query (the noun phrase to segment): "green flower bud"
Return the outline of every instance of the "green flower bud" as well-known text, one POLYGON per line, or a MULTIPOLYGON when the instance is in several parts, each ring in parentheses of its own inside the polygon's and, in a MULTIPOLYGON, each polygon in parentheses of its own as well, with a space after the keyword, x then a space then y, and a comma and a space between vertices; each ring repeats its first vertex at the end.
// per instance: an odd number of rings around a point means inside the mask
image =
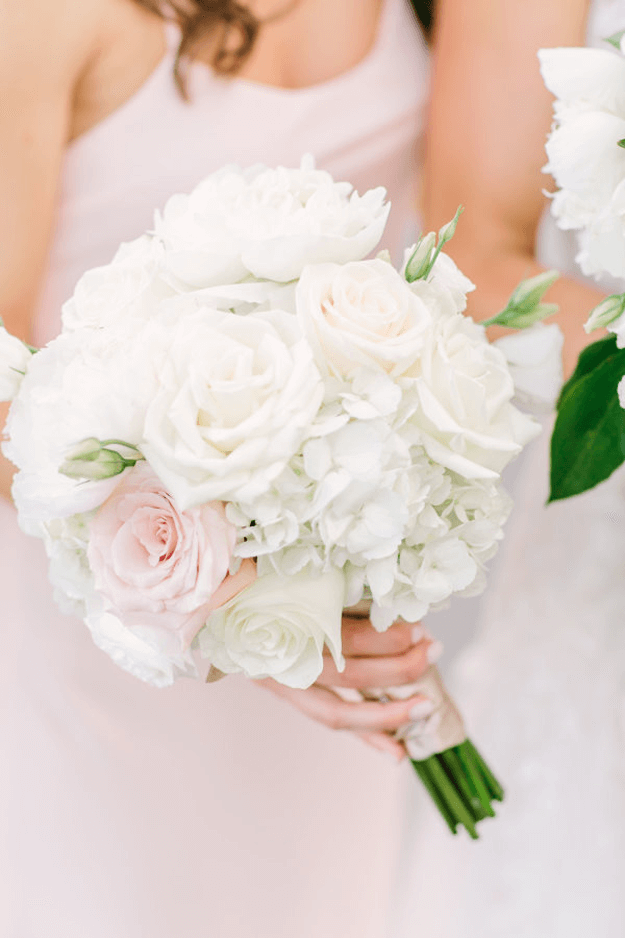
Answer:
POLYGON ((490 319, 482 321, 483 326, 499 325, 507 327, 520 329, 529 327, 558 312, 558 306, 554 304, 548 304, 542 303, 542 298, 545 293, 559 277, 559 273, 553 269, 524 280, 515 288, 504 310, 490 319))
POLYGON ((607 297, 592 310, 587 321, 584 325, 584 329, 588 333, 598 328, 606 327, 619 318, 625 311, 625 294, 616 294, 607 297))
POLYGON ((463 206, 459 206, 452 220, 440 229, 438 235, 439 240, 438 247, 438 253, 444 245, 452 239, 455 234, 459 218, 463 211, 463 206))
POLYGON ((521 308, 523 312, 529 313, 538 306, 547 290, 555 283, 559 276, 559 272, 555 270, 548 270, 530 278, 521 281, 512 294, 508 305, 521 308))
POLYGON ((406 265, 405 275, 405 279, 410 283, 427 276, 431 268, 432 256, 436 243, 436 236, 434 232, 430 232, 419 240, 413 252, 406 265))
POLYGON ((85 459, 70 459, 65 461, 59 470, 61 474, 78 480, 95 481, 106 479, 121 474, 126 467, 126 460, 119 454, 112 450, 102 449, 97 457, 89 456, 85 459))
POLYGON ((70 452, 59 470, 60 473, 74 479, 89 481, 97 481, 113 477, 122 473, 126 468, 134 466, 138 460, 142 458, 136 447, 130 444, 115 440, 101 441, 95 438, 87 438, 75 446, 70 452), (113 444, 130 450, 133 454, 131 458, 126 458, 114 449, 110 448, 113 444))
POLYGON ((604 40, 612 45, 620 51, 621 49, 621 41, 625 33, 625 29, 619 31, 608 37, 604 40))

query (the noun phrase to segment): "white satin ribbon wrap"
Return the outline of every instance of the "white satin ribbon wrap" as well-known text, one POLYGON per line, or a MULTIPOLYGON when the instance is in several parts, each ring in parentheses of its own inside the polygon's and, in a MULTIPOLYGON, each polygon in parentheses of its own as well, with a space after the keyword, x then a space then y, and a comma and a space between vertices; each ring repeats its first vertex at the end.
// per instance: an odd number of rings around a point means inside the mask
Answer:
POLYGON ((399 728, 395 735, 397 739, 402 740, 411 759, 418 761, 422 761, 437 753, 442 752, 465 741, 467 737, 466 731, 458 709, 446 690, 438 669, 432 665, 420 680, 409 685, 388 689, 367 689, 362 696, 369 700, 395 700, 404 699, 422 693, 434 706, 434 711, 421 719, 413 721, 399 728))
MULTIPOLYGON (((407 699, 420 693, 434 705, 433 711, 423 718, 412 721, 399 728, 395 735, 397 739, 402 740, 411 759, 421 762, 433 755, 444 751, 465 741, 467 737, 466 731, 458 709, 446 690, 439 672, 435 666, 431 666, 419 680, 411 684, 393 688, 374 688, 361 691, 362 699, 383 701, 407 699)), ((369 618, 371 605, 370 600, 362 600, 357 604, 345 610, 347 615, 357 618, 369 618)))

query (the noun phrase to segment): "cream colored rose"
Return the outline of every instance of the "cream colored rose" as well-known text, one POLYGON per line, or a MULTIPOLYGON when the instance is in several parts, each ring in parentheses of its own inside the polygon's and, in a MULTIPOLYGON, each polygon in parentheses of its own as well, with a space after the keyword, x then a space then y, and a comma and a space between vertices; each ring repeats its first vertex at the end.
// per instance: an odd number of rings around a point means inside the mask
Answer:
POLYGON ((310 265, 304 269, 296 291, 297 314, 303 330, 314 350, 317 363, 324 372, 347 378, 362 368, 383 372, 392 377, 400 376, 413 365, 423 349, 425 334, 431 324, 431 316, 424 301, 412 291, 407 283, 388 262, 378 259, 342 265, 332 264, 310 265))
POLYGON ((323 394, 323 382, 294 316, 278 310, 243 316, 202 308, 179 321, 170 332, 170 346, 159 389, 147 411, 143 453, 183 510, 212 500, 253 499, 263 494, 297 451, 319 409, 323 394))
POLYGON ((496 478, 505 466, 540 430, 540 426, 511 404, 516 389, 503 352, 488 343, 483 329, 467 317, 458 314, 440 319, 429 336, 415 381, 420 406, 415 411, 411 422, 421 430, 424 446, 431 459, 467 478, 496 478))
POLYGON ((272 678, 290 687, 305 688, 313 684, 323 668, 322 650, 326 644, 340 670, 344 665, 341 649, 342 612, 345 596, 345 580, 342 571, 333 570, 318 577, 302 574, 286 577, 271 573, 261 575, 252 585, 211 615, 206 626, 199 634, 199 645, 202 655, 210 660, 212 665, 225 673, 242 673, 251 678, 272 678))

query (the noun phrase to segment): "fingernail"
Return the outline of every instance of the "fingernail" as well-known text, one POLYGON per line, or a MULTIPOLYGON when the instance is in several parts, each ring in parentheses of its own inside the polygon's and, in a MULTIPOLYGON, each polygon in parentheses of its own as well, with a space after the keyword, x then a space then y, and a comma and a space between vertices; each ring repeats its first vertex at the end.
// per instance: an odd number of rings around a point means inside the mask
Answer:
POLYGON ((426 631, 423 625, 419 624, 412 627, 411 634, 413 644, 417 644, 418 642, 422 641, 426 634, 426 631))
POLYGON ((426 656, 429 663, 433 664, 437 662, 443 654, 444 648, 443 644, 439 640, 434 640, 427 649, 426 656))
POLYGON ((413 705, 409 713, 410 719, 415 721, 423 719, 431 715, 435 709, 434 703, 428 699, 423 699, 413 705))

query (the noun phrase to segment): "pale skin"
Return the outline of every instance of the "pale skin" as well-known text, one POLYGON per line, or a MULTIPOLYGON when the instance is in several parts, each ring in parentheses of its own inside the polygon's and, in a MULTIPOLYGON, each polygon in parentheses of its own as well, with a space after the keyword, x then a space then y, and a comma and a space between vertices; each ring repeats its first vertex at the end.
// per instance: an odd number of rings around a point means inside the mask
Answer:
MULTIPOLYGON (((165 53, 165 38, 162 20, 127 0, 0 0, 0 266, 0 313, 9 331, 32 342, 32 322, 51 244, 63 156, 68 144, 113 112, 140 88, 165 53)), ((408 720, 411 707, 424 699, 418 694, 406 701, 382 703, 344 701, 331 689, 394 686, 415 682, 427 668, 430 637, 414 639, 412 626, 399 622, 383 635, 376 634, 368 620, 344 619, 343 637, 347 667, 339 675, 329 655, 317 684, 307 691, 293 691, 269 680, 261 683, 312 718, 331 728, 354 731, 371 745, 401 760, 405 749, 389 735, 408 720)), ((283 15, 266 23, 256 47, 240 74, 250 80, 283 87, 301 87, 323 82, 351 68, 364 58, 374 42, 382 0, 301 0, 283 15)), ((251 5, 260 17, 269 19, 286 8, 279 0, 259 0, 251 5)), ((13 467, 0 456, 0 494, 9 498, 13 467)), ((0 426, 4 425, 7 408, 0 404, 0 426)))
MULTIPOLYGON (((537 50, 543 47, 584 45, 589 0, 450 0, 438 0, 433 85, 428 127, 424 208, 427 228, 437 228, 451 217, 460 203, 466 208, 448 251, 478 287, 470 299, 470 311, 477 320, 486 319, 502 309, 517 282, 542 270, 535 258, 534 247, 537 225, 547 201, 541 190, 552 186, 551 178, 540 172, 546 161, 544 145, 552 120, 552 97, 544 86, 538 69, 537 50)), ((566 376, 571 373, 582 347, 600 335, 587 336, 582 327, 588 313, 603 297, 598 290, 564 277, 553 286, 545 299, 560 304, 560 312, 555 318, 565 333, 564 364, 566 376)))

